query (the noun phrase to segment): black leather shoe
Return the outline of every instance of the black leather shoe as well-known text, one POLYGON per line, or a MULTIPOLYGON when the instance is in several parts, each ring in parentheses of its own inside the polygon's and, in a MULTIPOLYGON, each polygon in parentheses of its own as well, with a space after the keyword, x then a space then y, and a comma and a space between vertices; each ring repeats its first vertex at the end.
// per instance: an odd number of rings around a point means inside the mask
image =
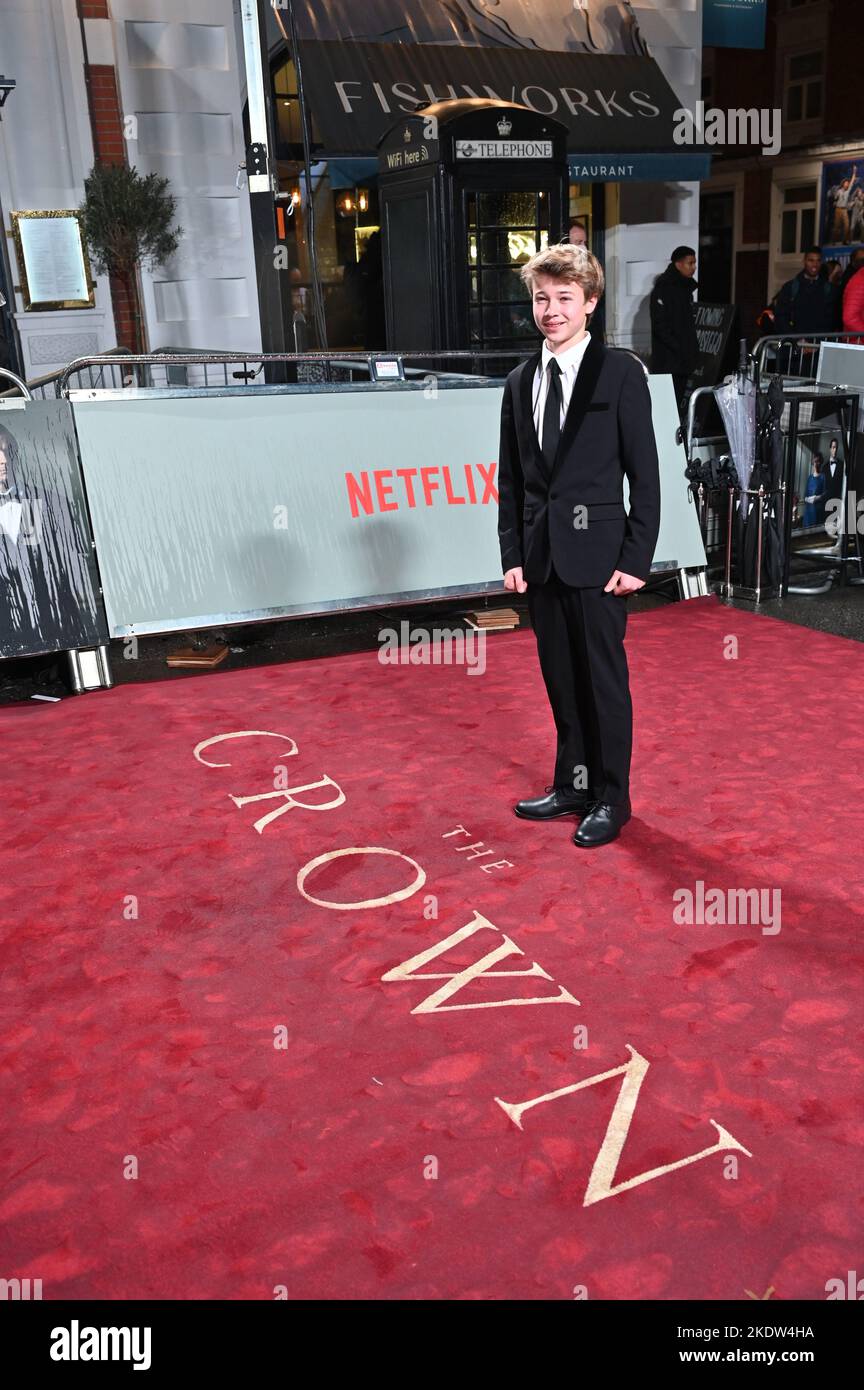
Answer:
POLYGON ((553 787, 546 787, 547 796, 520 801, 512 808, 518 817, 533 820, 547 820, 570 815, 583 815, 590 801, 587 791, 553 787))
POLYGON ((628 797, 624 802, 615 804, 594 800, 589 806, 586 813, 573 837, 573 841, 577 846, 591 848, 608 843, 617 838, 623 825, 631 818, 631 804, 628 797))

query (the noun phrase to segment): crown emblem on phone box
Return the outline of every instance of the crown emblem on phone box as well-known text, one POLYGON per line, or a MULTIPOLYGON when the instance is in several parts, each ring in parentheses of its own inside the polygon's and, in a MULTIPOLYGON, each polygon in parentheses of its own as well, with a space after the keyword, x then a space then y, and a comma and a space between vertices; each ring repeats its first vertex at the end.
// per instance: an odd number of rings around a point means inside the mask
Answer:
POLYGON ((511 133, 512 127, 512 122, 504 115, 497 125, 498 132, 502 137, 506 137, 511 133))

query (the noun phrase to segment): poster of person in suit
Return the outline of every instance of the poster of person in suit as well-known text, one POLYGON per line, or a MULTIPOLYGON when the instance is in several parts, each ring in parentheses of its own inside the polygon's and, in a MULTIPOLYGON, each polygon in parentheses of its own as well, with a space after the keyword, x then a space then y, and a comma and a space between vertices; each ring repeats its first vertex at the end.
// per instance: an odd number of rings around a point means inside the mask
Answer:
POLYGON ((835 161, 823 164, 821 240, 824 255, 836 257, 844 266, 855 247, 864 244, 864 168, 854 161, 835 161))
POLYGON ((107 627, 101 603, 69 407, 65 401, 33 401, 22 408, 0 411, 0 659, 100 645, 107 641, 107 627))

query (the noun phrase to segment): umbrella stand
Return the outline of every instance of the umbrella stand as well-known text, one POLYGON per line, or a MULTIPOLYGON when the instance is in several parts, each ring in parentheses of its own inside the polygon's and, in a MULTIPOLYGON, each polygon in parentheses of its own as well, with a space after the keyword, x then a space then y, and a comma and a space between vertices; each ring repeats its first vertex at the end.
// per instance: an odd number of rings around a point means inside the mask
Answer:
POLYGON ((727 530, 727 546, 725 576, 726 596, 753 599, 757 605, 764 598, 773 598, 779 595, 780 585, 766 587, 764 596, 762 578, 766 511, 774 498, 778 498, 782 516, 785 511, 785 484, 767 490, 761 482, 758 488, 730 488, 730 506, 727 530), (735 582, 731 582, 733 544, 732 523, 735 502, 741 503, 744 498, 755 498, 758 511, 755 521, 756 534, 754 584, 749 585, 740 581, 745 568, 743 540, 751 525, 751 518, 748 514, 741 521, 741 538, 739 543, 736 570, 738 577, 735 582))

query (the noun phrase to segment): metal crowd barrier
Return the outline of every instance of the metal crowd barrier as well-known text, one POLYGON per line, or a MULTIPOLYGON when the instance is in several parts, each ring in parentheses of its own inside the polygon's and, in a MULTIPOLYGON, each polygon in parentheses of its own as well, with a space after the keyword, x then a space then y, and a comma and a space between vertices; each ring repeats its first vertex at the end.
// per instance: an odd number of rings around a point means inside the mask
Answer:
MULTIPOLYGON (((507 362, 507 370, 531 354, 534 348, 486 350, 382 351, 324 352, 301 350, 303 335, 296 331, 303 315, 295 314, 295 330, 298 352, 281 354, 197 351, 186 349, 165 349, 146 354, 134 354, 125 347, 112 348, 101 354, 77 359, 65 367, 26 383, 14 373, 4 369, 2 375, 14 383, 14 387, 0 390, 0 399, 22 393, 28 399, 53 399, 67 393, 69 389, 112 390, 134 388, 198 385, 203 388, 260 385, 262 374, 278 375, 272 364, 283 364, 287 370, 298 372, 298 381, 327 383, 356 380, 358 373, 372 380, 372 362, 381 361, 401 363, 400 379, 424 376, 424 368, 405 365, 414 362, 470 362, 487 360, 493 365, 507 362), (189 383, 187 370, 201 367, 200 380, 189 383), (73 375, 79 379, 70 386, 73 375)), ((439 377, 471 375, 476 373, 449 373, 438 369, 434 374, 439 377)), ((639 361, 648 375, 642 357, 631 348, 621 348, 639 361)), ((487 373, 494 378, 504 374, 500 370, 487 373)))
POLYGON ((0 378, 5 378, 10 380, 14 383, 17 390, 6 390, 0 391, 0 397, 13 396, 20 393, 26 399, 32 399, 32 395, 27 385, 22 378, 8 368, 0 368, 0 378))
MULTIPOLYGON (((243 389, 252 386, 293 384, 290 373, 297 372, 296 380, 336 384, 351 380, 349 373, 359 371, 383 387, 415 370, 406 364, 421 362, 463 365, 476 362, 507 363, 507 371, 530 354, 533 349, 471 350, 442 349, 435 351, 399 352, 371 351, 344 352, 262 353, 240 351, 228 353, 174 353, 126 354, 121 362, 106 353, 74 359, 59 374, 57 394, 66 397, 72 389, 121 389, 128 387, 165 389, 177 384, 168 378, 169 367, 195 368, 201 379, 188 384, 203 389, 243 389), (397 375, 373 375, 373 367, 380 373, 376 364, 397 364, 397 375), (103 378, 110 372, 112 385, 105 387, 103 378), (101 379, 93 381, 94 370, 101 379)), ((502 376, 501 370, 485 373, 486 379, 502 376)), ((455 373, 449 375, 476 376, 474 372, 455 373)))
MULTIPOLYGON (((33 379, 25 385, 14 373, 3 373, 7 375, 11 375, 22 388, 27 399, 55 399, 59 397, 58 384, 65 368, 61 368, 38 378, 33 379)), ((104 356, 112 358, 129 355, 129 349, 121 347, 107 350, 104 356)), ((0 398, 16 394, 12 391, 0 391, 0 398)))
POLYGON ((822 342, 841 342, 860 341, 863 335, 858 332, 839 332, 778 334, 764 336, 757 341, 752 354, 756 365, 757 383, 761 383, 763 376, 776 374, 808 380, 815 378, 819 347, 822 342), (775 356, 770 367, 767 360, 770 353, 775 356))
MULTIPOLYGON (((805 382, 813 380, 818 360, 818 348, 822 342, 852 342, 860 340, 864 335, 856 332, 767 335, 757 340, 751 355, 754 365, 757 388, 766 389, 768 380, 773 374, 805 382), (774 355, 774 360, 769 367, 768 362, 769 355, 774 355)), ((689 398, 685 436, 688 459, 691 455, 691 449, 725 442, 725 435, 696 436, 696 417, 701 402, 713 394, 714 386, 704 386, 694 389, 689 398)))
MULTIPOLYGON (((790 566, 793 555, 791 540, 807 536, 807 531, 792 530, 798 443, 811 435, 820 436, 826 429, 825 419, 812 420, 814 405, 836 402, 847 476, 847 480, 855 466, 855 444, 857 440, 857 391, 804 378, 790 380, 784 377, 784 407, 781 419, 784 438, 784 478, 781 486, 784 538, 784 573, 779 593, 815 594, 829 591, 834 577, 819 587, 790 584, 790 566), (846 412, 850 413, 851 424, 846 425, 846 412)), ((710 489, 701 484, 693 493, 710 568, 723 567, 723 587, 728 597, 733 592, 730 577, 732 511, 740 489, 719 488, 710 489)), ((715 389, 710 386, 697 388, 690 397, 684 434, 688 461, 731 452, 726 433, 699 435, 696 428, 701 404, 715 389)), ((840 550, 819 548, 795 550, 796 561, 823 563, 837 572, 841 584, 856 584, 864 582, 860 574, 851 578, 846 571, 853 567, 864 568, 858 549, 844 545, 840 550)), ((762 595, 759 581, 751 590, 736 584, 735 591, 759 602, 762 595)), ((760 343, 774 343, 780 339, 762 339, 760 343)), ((838 335, 821 335, 832 342, 838 335)), ((811 344, 815 335, 805 335, 811 344)), ((860 336, 847 333, 846 338, 860 336)))

